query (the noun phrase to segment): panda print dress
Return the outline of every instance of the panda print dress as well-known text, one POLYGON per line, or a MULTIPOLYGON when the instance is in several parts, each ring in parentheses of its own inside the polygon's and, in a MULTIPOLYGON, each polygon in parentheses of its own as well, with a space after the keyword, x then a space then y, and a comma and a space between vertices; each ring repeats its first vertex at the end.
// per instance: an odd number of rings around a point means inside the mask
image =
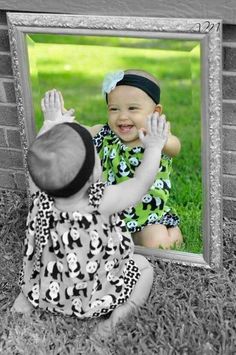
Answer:
POLYGON ((97 317, 110 312, 120 305, 127 301, 141 274, 133 259, 134 244, 124 222, 120 218, 118 214, 114 214, 109 217, 105 217, 99 213, 98 208, 105 186, 101 181, 90 186, 89 193, 89 203, 93 208, 91 213, 82 214, 78 211, 70 212, 59 211, 54 204, 54 199, 43 192, 39 191, 32 196, 32 203, 28 214, 25 243, 23 265, 19 283, 24 294, 34 307, 70 316, 76 316, 80 318, 97 317))
MULTIPOLYGON (((146 194, 142 198, 141 202, 123 211, 123 217, 126 223, 127 229, 132 233, 142 230, 146 225, 159 224, 163 224, 168 228, 177 226, 180 221, 175 211, 168 203, 169 196, 171 187, 170 176, 172 168, 172 159, 166 155, 162 153, 159 172, 158 172, 154 183, 146 194)), ((139 146, 131 148, 125 145, 115 133, 110 128, 106 123, 94 138, 94 143, 101 160, 103 171, 103 177, 107 184, 116 184, 133 177, 136 168, 140 165, 144 151, 143 147, 139 146)))

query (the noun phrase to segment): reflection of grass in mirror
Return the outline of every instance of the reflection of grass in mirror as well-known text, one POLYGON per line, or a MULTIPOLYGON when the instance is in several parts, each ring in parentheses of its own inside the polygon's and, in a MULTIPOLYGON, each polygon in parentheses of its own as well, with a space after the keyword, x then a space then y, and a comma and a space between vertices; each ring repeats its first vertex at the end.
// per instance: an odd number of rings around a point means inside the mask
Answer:
POLYGON ((114 47, 143 48, 147 48, 173 50, 188 51, 192 49, 197 43, 193 41, 169 40, 164 39, 138 38, 112 37, 94 36, 89 37, 89 36, 70 35, 38 34, 31 34, 31 37, 34 42, 41 43, 69 44, 74 45, 92 45, 114 47))
MULTIPOLYGON (((118 69, 129 68, 138 68, 146 70, 153 74, 160 80, 162 92, 161 99, 165 113, 171 122, 172 131, 180 138, 182 145, 182 150, 180 154, 174 161, 173 165, 172 186, 173 186, 171 200, 181 218, 181 228, 185 238, 184 246, 180 250, 202 253, 201 228, 201 213, 202 203, 201 180, 200 135, 200 111, 199 98, 198 53, 186 57, 186 52, 145 49, 112 47, 80 46, 75 47, 70 45, 46 45, 37 44, 34 49, 37 60, 37 66, 39 74, 40 90, 41 98, 44 92, 54 87, 62 91, 67 108, 75 107, 77 119, 82 123, 90 125, 105 122, 107 115, 105 103, 101 95, 101 84, 105 73, 118 69)), ((42 121, 38 95, 35 104, 37 129, 41 127, 42 121)))

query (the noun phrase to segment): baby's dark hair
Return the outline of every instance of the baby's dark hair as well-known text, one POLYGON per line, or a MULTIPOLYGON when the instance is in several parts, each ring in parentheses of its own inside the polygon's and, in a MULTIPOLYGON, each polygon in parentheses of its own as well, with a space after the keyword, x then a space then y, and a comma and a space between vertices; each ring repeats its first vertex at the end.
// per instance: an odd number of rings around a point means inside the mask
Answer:
POLYGON ((65 124, 60 124, 55 126, 48 131, 37 137, 28 150, 27 161, 29 172, 34 183, 43 191, 59 189, 68 184, 76 175, 84 162, 85 156, 85 147, 81 138, 78 133, 65 124))

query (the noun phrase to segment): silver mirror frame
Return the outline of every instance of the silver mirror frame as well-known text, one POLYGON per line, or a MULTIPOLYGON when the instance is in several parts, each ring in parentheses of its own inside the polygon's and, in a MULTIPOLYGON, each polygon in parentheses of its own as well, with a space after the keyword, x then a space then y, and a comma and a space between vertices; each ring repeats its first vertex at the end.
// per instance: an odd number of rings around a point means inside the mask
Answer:
MULTIPOLYGON (((36 135, 33 109, 28 60, 25 35, 31 33, 75 34, 84 35, 150 38, 160 38, 194 40, 199 40, 201 47, 201 112, 202 134, 202 161, 204 198, 203 225, 203 254, 198 254, 147 248, 139 246, 135 246, 135 252, 149 256, 155 256, 163 260, 172 261, 186 265, 197 266, 215 269, 220 269, 222 265, 222 174, 221 170, 222 164, 221 160, 222 144, 221 124, 222 106, 222 21, 214 19, 209 20, 201 19, 169 18, 98 16, 71 15, 63 14, 7 13, 13 72, 15 81, 16 100, 19 124, 22 140, 26 176, 28 177, 26 158, 28 147, 36 135)), ((30 193, 28 183, 28 194, 30 193)))

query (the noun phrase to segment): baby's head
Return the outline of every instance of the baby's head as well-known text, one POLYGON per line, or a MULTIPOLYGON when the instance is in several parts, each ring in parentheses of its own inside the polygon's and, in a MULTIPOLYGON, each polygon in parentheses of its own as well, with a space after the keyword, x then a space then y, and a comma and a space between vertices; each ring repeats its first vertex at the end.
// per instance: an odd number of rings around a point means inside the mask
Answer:
POLYGON ((146 128, 146 121, 148 116, 156 111, 160 114, 162 113, 162 107, 160 104, 160 88, 158 83, 154 76, 143 70, 132 69, 124 71, 120 71, 107 75, 103 83, 103 91, 106 96, 106 98, 108 109, 108 122, 110 127, 120 138, 124 142, 128 145, 134 146, 139 144, 139 137, 138 132, 140 128, 146 128))
POLYGON ((55 126, 51 129, 37 138, 29 148, 27 156, 27 160, 29 172, 33 181, 40 189, 55 197, 68 197, 74 194, 84 187, 93 173, 95 162, 95 153, 93 141, 89 132, 83 127, 75 123, 64 123, 55 126))
POLYGON ((130 69, 123 71, 117 71, 112 73, 108 73, 104 79, 103 84, 103 92, 105 95, 107 103, 109 103, 111 97, 114 91, 121 85, 124 90, 124 86, 135 87, 139 89, 145 93, 153 102, 156 106, 160 106, 160 85, 157 79, 151 74, 143 70, 135 69, 130 69))

